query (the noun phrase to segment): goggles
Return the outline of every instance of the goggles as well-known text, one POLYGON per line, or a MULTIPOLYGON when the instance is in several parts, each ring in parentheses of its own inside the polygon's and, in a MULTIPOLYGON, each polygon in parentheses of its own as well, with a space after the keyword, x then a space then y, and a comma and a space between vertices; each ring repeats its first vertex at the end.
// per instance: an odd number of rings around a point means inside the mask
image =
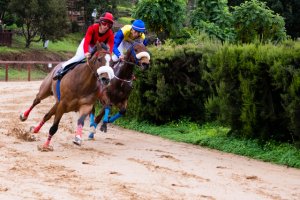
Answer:
POLYGON ((110 28, 112 27, 112 23, 106 22, 107 21, 102 21, 99 23, 103 26, 106 26, 110 28))

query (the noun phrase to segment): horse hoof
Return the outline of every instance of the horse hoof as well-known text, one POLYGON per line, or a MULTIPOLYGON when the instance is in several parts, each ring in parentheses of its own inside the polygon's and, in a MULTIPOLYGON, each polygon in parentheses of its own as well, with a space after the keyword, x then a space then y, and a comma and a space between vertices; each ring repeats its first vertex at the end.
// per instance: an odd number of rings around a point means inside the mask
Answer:
POLYGON ((88 140, 95 140, 94 135, 94 133, 90 133, 88 137, 88 140))
POLYGON ((53 149, 54 151, 53 146, 38 145, 37 148, 38 150, 42 152, 46 152, 53 151, 53 149))
POLYGON ((103 123, 100 128, 100 132, 101 131, 105 133, 107 132, 107 123, 103 123))
POLYGON ((40 141, 40 138, 33 134, 29 134, 31 135, 27 138, 31 141, 40 141))
POLYGON ((75 136, 74 141, 73 139, 73 143, 79 146, 81 146, 82 142, 82 139, 79 137, 75 136))
POLYGON ((33 126, 30 127, 30 132, 33 133, 38 133, 40 131, 33 126))
POLYGON ((23 121, 27 120, 27 116, 26 118, 23 113, 21 114, 20 115, 20 120, 23 121))

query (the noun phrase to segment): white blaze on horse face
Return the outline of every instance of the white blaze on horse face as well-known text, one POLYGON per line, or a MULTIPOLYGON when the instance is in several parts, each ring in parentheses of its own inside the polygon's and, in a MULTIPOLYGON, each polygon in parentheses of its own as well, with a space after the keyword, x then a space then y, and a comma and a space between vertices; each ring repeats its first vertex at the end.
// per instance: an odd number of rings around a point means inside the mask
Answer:
POLYGON ((108 54, 106 54, 105 57, 106 62, 105 66, 109 66, 109 63, 111 59, 111 56, 108 54))
POLYGON ((139 59, 143 58, 144 57, 148 58, 150 61, 150 54, 147 52, 141 52, 137 54, 136 53, 136 57, 139 59))
POLYGON ((107 73, 109 77, 109 79, 113 79, 115 75, 114 76, 114 72, 113 69, 109 66, 101 66, 101 67, 97 69, 97 72, 99 76, 103 73, 107 73))

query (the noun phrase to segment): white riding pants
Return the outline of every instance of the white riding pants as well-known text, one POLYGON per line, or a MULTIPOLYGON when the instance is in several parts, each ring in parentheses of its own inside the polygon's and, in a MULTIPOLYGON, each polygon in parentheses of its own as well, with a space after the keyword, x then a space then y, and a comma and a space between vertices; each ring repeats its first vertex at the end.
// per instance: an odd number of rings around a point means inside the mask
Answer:
MULTIPOLYGON (((80 44, 77 49, 75 56, 74 56, 70 59, 62 64, 62 68, 63 68, 68 65, 72 63, 78 62, 84 59, 85 58, 83 46, 85 38, 83 38, 80 44)), ((89 44, 89 52, 91 53, 93 50, 93 46, 92 48, 89 44)))

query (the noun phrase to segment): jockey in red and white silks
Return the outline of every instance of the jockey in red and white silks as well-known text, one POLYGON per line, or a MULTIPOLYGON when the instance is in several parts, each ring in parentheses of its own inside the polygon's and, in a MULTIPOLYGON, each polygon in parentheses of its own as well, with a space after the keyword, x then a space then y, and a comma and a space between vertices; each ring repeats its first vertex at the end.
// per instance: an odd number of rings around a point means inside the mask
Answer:
POLYGON ((103 42, 109 46, 110 52, 111 54, 113 49, 114 41, 114 34, 112 30, 111 29, 114 22, 113 20, 113 16, 111 13, 107 12, 100 17, 99 22, 89 26, 85 36, 82 40, 78 48, 77 49, 75 56, 71 58, 71 59, 63 63, 62 67, 64 68, 66 66, 72 63, 78 62, 82 60, 86 57, 86 58, 90 58, 94 47, 97 42, 103 42))

